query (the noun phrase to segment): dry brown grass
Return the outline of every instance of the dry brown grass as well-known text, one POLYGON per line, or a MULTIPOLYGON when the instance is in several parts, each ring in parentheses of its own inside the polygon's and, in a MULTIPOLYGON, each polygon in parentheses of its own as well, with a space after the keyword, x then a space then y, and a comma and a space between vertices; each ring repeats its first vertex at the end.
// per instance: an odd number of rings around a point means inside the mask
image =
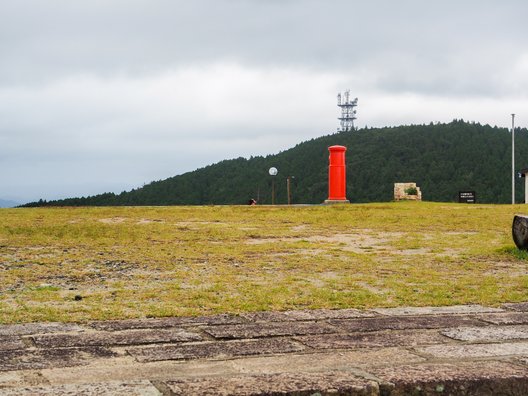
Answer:
POLYGON ((0 322, 7 323, 45 320, 80 321, 95 319, 218 313, 276 309, 329 308, 477 303, 495 305, 502 302, 528 300, 528 260, 512 246, 511 223, 514 213, 523 211, 525 206, 497 205, 471 205, 401 202, 378 204, 295 207, 249 207, 244 206, 9 209, 0 209, 0 322))

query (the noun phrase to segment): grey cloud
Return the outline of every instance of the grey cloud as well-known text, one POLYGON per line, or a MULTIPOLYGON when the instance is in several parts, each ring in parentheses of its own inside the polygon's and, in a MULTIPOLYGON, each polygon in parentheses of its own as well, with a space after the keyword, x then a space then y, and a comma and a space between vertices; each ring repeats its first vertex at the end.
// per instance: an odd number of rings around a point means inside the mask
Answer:
MULTIPOLYGON (((476 0, 431 2, 408 0, 398 2, 374 0, 370 2, 339 0, 271 1, 218 0, 178 1, 115 1, 22 0, 15 2, 3 2, 0 6, 0 36, 8 38, 0 42, 4 60, 0 65, 0 80, 3 84, 36 82, 68 75, 92 73, 102 76, 148 74, 186 65, 222 60, 242 62, 251 65, 274 64, 351 71, 366 65, 389 77, 378 80, 383 84, 400 79, 414 83, 409 74, 419 74, 422 79, 439 80, 447 92, 457 93, 461 80, 478 79, 470 71, 475 68, 486 73, 498 67, 507 72, 507 60, 514 59, 520 48, 527 49, 524 38, 528 30, 522 18, 528 10, 528 4, 522 1, 497 2, 476 0), (390 59, 390 53, 400 53, 399 59, 390 59), (386 59, 373 64, 370 59, 386 59), (446 65, 451 72, 445 77, 446 65), (459 62, 462 56, 467 62, 459 62)), ((437 89, 437 83, 430 87, 417 81, 416 90, 437 89)), ((479 84, 493 89, 493 79, 480 79, 479 84)))

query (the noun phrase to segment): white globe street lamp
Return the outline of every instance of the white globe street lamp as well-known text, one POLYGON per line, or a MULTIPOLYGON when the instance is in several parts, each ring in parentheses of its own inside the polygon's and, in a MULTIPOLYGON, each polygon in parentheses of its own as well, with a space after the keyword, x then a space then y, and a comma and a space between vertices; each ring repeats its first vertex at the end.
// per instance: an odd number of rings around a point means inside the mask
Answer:
MULTIPOLYGON (((275 203, 275 191, 274 182, 274 178, 272 178, 272 205, 276 204, 275 203)), ((277 168, 273 167, 271 167, 268 172, 270 176, 275 176, 279 173, 278 172, 277 168)))

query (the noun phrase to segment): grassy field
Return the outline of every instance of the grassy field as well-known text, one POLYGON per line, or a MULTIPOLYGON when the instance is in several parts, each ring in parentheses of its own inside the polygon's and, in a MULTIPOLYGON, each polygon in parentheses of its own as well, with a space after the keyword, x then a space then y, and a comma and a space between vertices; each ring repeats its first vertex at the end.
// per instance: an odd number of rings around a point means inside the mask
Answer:
POLYGON ((503 302, 528 301, 528 256, 514 247, 511 236, 512 214, 528 211, 526 206, 400 202, 379 204, 291 207, 244 206, 0 209, 0 323, 42 321, 84 321, 98 319, 208 314, 214 313, 315 308, 422 306, 478 303, 493 306, 503 302))

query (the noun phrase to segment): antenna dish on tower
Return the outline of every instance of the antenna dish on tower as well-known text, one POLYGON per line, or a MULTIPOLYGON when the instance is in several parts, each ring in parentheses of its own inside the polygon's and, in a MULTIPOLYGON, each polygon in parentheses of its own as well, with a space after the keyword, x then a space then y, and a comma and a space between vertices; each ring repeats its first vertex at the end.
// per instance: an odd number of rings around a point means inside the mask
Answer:
POLYGON ((339 132, 345 132, 355 130, 354 121, 357 117, 356 118, 357 111, 353 108, 357 107, 358 99, 350 100, 350 91, 346 90, 343 95, 340 93, 338 93, 337 98, 337 104, 341 109, 341 117, 337 117, 340 121, 340 127, 336 130, 339 132))

